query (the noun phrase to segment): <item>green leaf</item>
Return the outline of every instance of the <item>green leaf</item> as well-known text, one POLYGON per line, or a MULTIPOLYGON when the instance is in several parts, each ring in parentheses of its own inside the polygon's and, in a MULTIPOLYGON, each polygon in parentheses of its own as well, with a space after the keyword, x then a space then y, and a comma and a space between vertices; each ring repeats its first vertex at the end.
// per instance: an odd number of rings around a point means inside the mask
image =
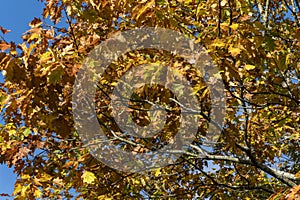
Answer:
POLYGON ((23 134, 26 138, 31 132, 32 131, 28 128, 26 128, 23 132, 23 134))
POLYGON ((55 85, 56 84, 61 81, 63 74, 64 76, 64 71, 62 67, 57 67, 57 68, 50 72, 49 79, 49 81, 50 83, 55 85))

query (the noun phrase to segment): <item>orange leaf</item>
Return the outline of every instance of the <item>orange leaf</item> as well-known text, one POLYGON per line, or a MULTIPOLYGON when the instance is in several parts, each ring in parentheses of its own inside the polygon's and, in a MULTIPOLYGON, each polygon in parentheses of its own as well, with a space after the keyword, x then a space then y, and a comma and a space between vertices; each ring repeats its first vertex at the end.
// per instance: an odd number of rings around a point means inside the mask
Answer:
POLYGON ((0 50, 4 51, 11 47, 11 45, 5 42, 1 41, 0 42, 0 50))

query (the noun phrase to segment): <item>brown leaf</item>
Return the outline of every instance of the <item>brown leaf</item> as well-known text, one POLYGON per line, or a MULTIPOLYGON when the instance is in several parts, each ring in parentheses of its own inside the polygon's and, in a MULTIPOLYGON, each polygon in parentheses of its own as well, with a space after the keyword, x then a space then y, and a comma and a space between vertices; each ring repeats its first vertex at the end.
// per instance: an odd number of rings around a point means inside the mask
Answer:
POLYGON ((1 25, 0 27, 0 31, 4 34, 5 34, 9 32, 11 32, 11 30, 4 29, 1 25))
POLYGON ((31 151, 26 147, 21 147, 17 153, 14 157, 12 163, 15 164, 16 164, 16 162, 26 156, 27 156, 27 154, 31 151))
POLYGON ((34 18, 34 20, 32 20, 29 24, 30 27, 32 28, 40 26, 42 23, 42 21, 38 18, 34 18))

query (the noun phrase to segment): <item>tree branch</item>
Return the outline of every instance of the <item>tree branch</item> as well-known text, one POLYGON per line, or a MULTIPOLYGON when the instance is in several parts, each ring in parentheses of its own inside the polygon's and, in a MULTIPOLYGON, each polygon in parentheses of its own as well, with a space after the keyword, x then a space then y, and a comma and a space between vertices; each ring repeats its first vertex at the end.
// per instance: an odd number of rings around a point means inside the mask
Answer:
POLYGON ((203 154, 203 152, 199 152, 199 154, 197 154, 189 152, 182 150, 171 150, 167 152, 169 153, 173 153, 184 154, 204 160, 210 160, 225 161, 242 164, 250 165, 258 168, 279 180, 290 187, 293 187, 297 185, 295 182, 299 182, 300 178, 295 177, 295 175, 290 173, 274 169, 268 166, 258 162, 253 158, 253 155, 247 155, 252 157, 252 159, 248 158, 238 158, 229 156, 217 155, 203 154))

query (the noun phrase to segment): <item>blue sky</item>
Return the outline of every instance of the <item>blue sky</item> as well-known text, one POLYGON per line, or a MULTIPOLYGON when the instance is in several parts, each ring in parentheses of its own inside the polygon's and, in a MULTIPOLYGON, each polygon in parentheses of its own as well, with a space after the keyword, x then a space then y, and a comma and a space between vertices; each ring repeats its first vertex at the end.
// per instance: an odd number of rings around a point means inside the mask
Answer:
POLYGON ((29 29, 28 23, 33 20, 34 17, 38 17, 41 16, 43 5, 43 3, 42 3, 37 0, 5 0, 1 1, 1 3, 2 8, 0 14, 0 26, 1 26, 7 29, 11 30, 11 32, 5 35, 6 40, 11 41, 9 40, 21 42, 21 36, 25 31, 29 29))
MULTIPOLYGON (((12 31, 4 36, 7 41, 16 41, 16 43, 21 42, 21 35, 29 29, 28 23, 34 19, 32 18, 41 16, 43 4, 37 0, 1 0, 0 22, 0 26, 4 28, 12 31)), ((6 165, 0 165, 0 194, 3 193, 11 194, 13 191, 14 183, 17 176, 13 173, 13 169, 9 169, 6 165)), ((3 81, 3 77, 0 77, 0 81, 3 81)), ((1 200, 6 198, 0 198, 1 200)), ((1 118, 0 121, 1 123, 1 118)))

